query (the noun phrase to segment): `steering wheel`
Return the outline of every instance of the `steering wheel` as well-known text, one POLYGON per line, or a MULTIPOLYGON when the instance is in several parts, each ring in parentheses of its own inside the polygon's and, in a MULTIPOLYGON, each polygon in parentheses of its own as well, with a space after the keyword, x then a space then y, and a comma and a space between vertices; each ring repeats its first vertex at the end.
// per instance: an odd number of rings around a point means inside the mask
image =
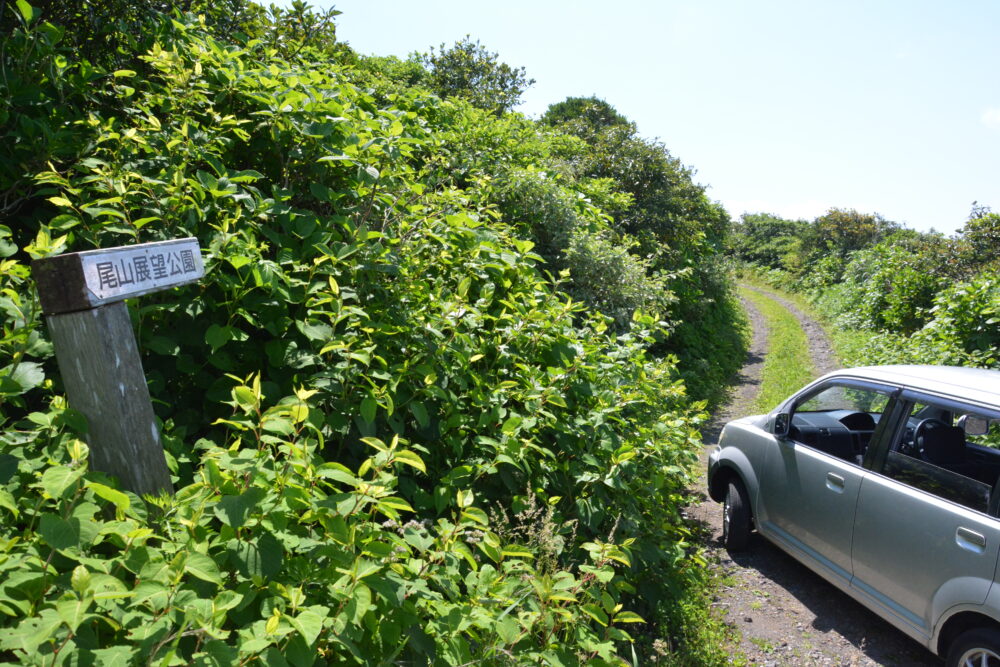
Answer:
POLYGON ((917 443, 926 430, 931 427, 948 427, 949 425, 941 419, 935 418, 926 418, 919 422, 913 432, 912 445, 912 449, 919 454, 921 458, 925 458, 923 448, 917 443))

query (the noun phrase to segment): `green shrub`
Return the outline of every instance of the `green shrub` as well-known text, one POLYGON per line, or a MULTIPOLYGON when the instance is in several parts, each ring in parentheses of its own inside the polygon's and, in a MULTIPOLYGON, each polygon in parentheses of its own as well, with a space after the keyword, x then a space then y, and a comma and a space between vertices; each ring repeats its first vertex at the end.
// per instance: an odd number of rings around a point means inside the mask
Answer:
MULTIPOLYGON (((350 82, 354 72, 331 64, 281 60, 264 45, 219 43, 196 22, 164 22, 157 44, 142 59, 150 75, 100 73, 101 94, 127 103, 85 113, 65 130, 76 152, 60 154, 25 187, 26 213, 0 232, 2 330, 0 376, 0 660, 51 664, 75 656, 96 663, 145 659, 171 664, 412 662, 456 664, 624 664, 634 622, 667 620, 674 605, 688 606, 704 575, 680 514, 701 421, 672 363, 647 355, 659 323, 640 312, 627 334, 614 334, 609 321, 555 291, 526 242, 495 216, 475 143, 447 143, 467 110, 414 90, 395 96, 389 107, 350 82), (80 416, 66 408, 26 269, 30 257, 189 235, 201 240, 207 272, 201 283, 131 303, 177 495, 139 499, 88 467, 80 416), (499 530, 489 514, 510 516, 521 531, 499 530), (446 164, 466 165, 462 178, 442 179, 446 164)), ((661 631, 697 641, 699 627, 664 626, 661 631)), ((516 119, 501 125, 514 136, 528 129, 516 119)), ((36 163, 17 152, 17 168, 30 172, 36 163)), ((588 255, 596 262, 612 252, 604 245, 588 255)), ((18 37, 43 43, 41 29, 18 37)))

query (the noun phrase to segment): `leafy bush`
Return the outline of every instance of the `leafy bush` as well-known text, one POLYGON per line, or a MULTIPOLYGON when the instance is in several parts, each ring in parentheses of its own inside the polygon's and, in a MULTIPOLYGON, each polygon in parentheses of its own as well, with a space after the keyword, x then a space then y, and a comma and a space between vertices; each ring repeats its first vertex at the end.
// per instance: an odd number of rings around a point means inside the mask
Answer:
POLYGON ((1000 321, 1000 282, 991 271, 968 282, 959 283, 938 293, 929 312, 930 318, 926 325, 909 337, 886 333, 872 337, 857 353, 859 362, 876 364, 891 363, 928 363, 993 368, 1000 368, 1000 330, 997 326, 1000 321))
POLYGON ((257 433, 256 440, 237 427, 225 448, 200 440, 201 466, 194 480, 171 497, 143 500, 86 469, 87 446, 60 425, 65 411, 35 412, 34 421, 54 420, 35 432, 47 442, 13 444, 4 455, 0 505, 6 525, 19 528, 0 537, 5 559, 1 563, 0 612, 9 620, 0 631, 0 656, 30 664, 51 664, 71 656, 84 663, 154 661, 175 664, 231 664, 250 660, 307 665, 320 661, 365 664, 374 656, 452 664, 478 659, 525 664, 572 663, 584 658, 606 663, 613 660, 615 640, 628 639, 620 625, 641 620, 633 613, 621 610, 614 566, 629 565, 626 549, 597 541, 581 545, 588 557, 573 570, 535 568, 531 548, 500 543, 470 490, 448 500, 453 509, 437 519, 415 520, 409 504, 396 494, 400 467, 424 471, 422 458, 396 438, 388 444, 366 437, 373 454, 356 471, 322 459, 321 418, 310 405, 311 389, 264 410, 258 382, 233 387, 237 422, 257 433))
POLYGON ((742 314, 732 288, 728 265, 721 259, 731 224, 724 208, 707 198, 704 187, 693 182, 693 172, 658 142, 638 137, 637 129, 603 100, 572 98, 551 106, 541 121, 582 139, 589 150, 579 152, 573 163, 578 174, 615 183, 631 199, 606 209, 613 217, 616 231, 637 241, 632 252, 642 258, 648 273, 663 281, 669 291, 671 306, 663 318, 673 330, 655 349, 660 353, 677 355, 679 366, 693 396, 713 402, 721 400, 721 388, 742 363, 745 343, 742 333, 742 314))
MULTIPOLYGON (((0 571, 0 661, 127 663, 136 656, 169 664, 228 664, 256 659, 274 664, 363 663, 373 660, 455 664, 622 664, 631 651, 630 623, 675 620, 660 631, 696 643, 699 626, 682 627, 673 607, 689 610, 703 575, 680 513, 700 420, 672 363, 647 355, 658 323, 638 313, 628 334, 613 334, 608 319, 566 299, 538 269, 539 257, 496 214, 475 143, 447 143, 469 111, 415 90, 395 95, 388 107, 350 81, 356 72, 333 64, 307 43, 284 60, 262 43, 230 44, 211 38, 202 24, 159 20, 155 45, 142 58, 148 77, 129 71, 64 80, 36 92, 42 109, 57 109, 56 92, 64 85, 77 106, 35 117, 40 126, 77 117, 47 168, 15 148, 13 172, 32 173, 15 225, 0 228, 2 334, 0 341, 0 571), (138 300, 131 306, 177 493, 167 498, 138 498, 87 467, 84 419, 66 407, 29 281, 28 257, 190 235, 205 249, 206 277, 200 284, 138 300), (89 95, 125 100, 120 106, 90 106, 89 95), (443 179, 449 163, 469 166, 460 178, 443 179), (514 517, 502 530, 489 515, 514 517)), ((70 58, 38 23, 17 33, 30 57, 48 63, 70 58)), ((527 134, 523 119, 496 126, 527 134)))
POLYGON ((619 330, 628 330, 636 311, 665 313, 673 298, 665 281, 656 277, 649 260, 644 260, 628 252, 637 242, 616 236, 610 226, 610 218, 580 192, 564 185, 558 179, 536 170, 513 170, 493 183, 498 210, 503 218, 523 229, 525 235, 533 240, 549 271, 567 276, 566 290, 572 297, 613 318, 619 330))
POLYGON ((871 328, 908 334, 921 327, 926 321, 926 315, 936 294, 948 280, 944 268, 943 239, 897 234, 884 241, 855 253, 845 270, 843 280, 848 289, 856 292, 849 308, 853 323, 860 328, 871 328))
POLYGON ((786 220, 774 215, 765 213, 742 214, 740 220, 734 224, 731 236, 728 240, 729 251, 737 260, 768 268, 790 268, 785 265, 787 256, 797 249, 807 224, 803 221, 786 220))

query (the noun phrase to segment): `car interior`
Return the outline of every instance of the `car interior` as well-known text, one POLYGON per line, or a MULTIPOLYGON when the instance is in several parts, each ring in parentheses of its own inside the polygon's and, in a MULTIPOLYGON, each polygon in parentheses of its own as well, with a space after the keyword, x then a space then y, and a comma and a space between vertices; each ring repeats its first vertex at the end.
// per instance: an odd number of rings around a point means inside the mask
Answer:
POLYGON ((989 427, 994 420, 967 412, 959 414, 945 407, 930 405, 914 404, 902 437, 887 459, 884 474, 970 508, 997 516, 1000 509, 1000 450, 991 445, 989 427), (986 425, 987 433, 967 433, 965 426, 971 421, 986 425))
POLYGON ((797 405, 792 415, 789 436, 797 441, 842 459, 860 465, 888 399, 886 395, 873 391, 836 385, 826 388, 797 405))

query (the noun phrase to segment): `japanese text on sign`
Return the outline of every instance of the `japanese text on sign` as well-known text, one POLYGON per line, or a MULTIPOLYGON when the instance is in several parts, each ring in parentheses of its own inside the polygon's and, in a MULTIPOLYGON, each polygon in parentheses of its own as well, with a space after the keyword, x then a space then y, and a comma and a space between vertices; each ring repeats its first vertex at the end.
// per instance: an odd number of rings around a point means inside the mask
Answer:
POLYGON ((87 288, 92 294, 92 301, 100 303, 127 298, 198 280, 205 274, 199 247, 196 239, 181 240, 122 247, 104 251, 93 251, 81 253, 81 261, 87 288))

